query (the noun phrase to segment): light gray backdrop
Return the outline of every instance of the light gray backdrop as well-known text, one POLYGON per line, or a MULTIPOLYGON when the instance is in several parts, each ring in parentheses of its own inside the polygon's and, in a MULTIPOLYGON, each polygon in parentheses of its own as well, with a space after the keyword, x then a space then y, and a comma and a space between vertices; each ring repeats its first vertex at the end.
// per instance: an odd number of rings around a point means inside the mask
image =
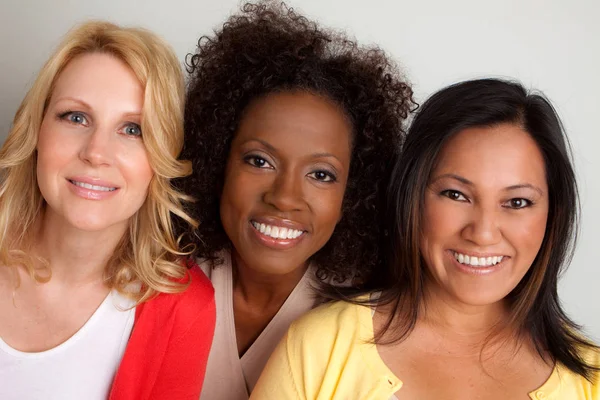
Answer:
MULTIPOLYGON (((563 302, 574 319, 582 323, 590 334, 600 340, 600 274, 595 251, 600 233, 600 180, 597 175, 600 170, 598 123, 600 106, 600 2, 593 0, 456 0, 452 1, 440 0, 289 0, 289 4, 328 25, 350 31, 361 43, 377 43, 396 57, 403 66, 414 85, 419 101, 444 85, 463 79, 493 75, 519 78, 527 86, 541 89, 552 99, 564 122, 573 144, 583 207, 582 230, 576 256, 560 287, 563 302)), ((92 18, 108 19, 117 23, 139 25, 153 30, 168 40, 174 47, 181 60, 194 49, 197 39, 222 23, 229 13, 238 8, 237 0, 1 0, 0 5, 0 143, 4 140, 17 107, 40 67, 64 33, 76 23, 92 18)))

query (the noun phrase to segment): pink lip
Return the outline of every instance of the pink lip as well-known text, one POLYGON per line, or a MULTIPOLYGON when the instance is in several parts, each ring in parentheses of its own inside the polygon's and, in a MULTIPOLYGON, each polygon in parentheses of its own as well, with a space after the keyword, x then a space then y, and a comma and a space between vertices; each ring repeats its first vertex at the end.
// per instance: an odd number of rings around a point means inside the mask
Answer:
MULTIPOLYGON (((303 240, 306 235, 306 232, 294 239, 276 239, 261 233, 250 222, 249 227, 252 233, 251 233, 257 240, 261 244, 267 247, 277 250, 286 250, 292 248, 296 246, 303 240)), ((279 224, 268 224, 274 226, 284 226, 279 224)), ((294 227, 289 227, 293 229, 302 230, 294 227)), ((255 222, 259 222, 258 220, 254 220, 255 222)))
POLYGON ((73 177, 71 178, 67 178, 67 182, 68 186, 72 193, 79 197, 89 200, 104 200, 116 195, 119 190, 119 187, 106 181, 96 180, 92 178, 86 177, 73 177), (107 187, 116 188, 116 190, 110 191, 102 191, 91 189, 85 188, 76 185, 71 181, 75 181, 88 184, 107 187))
MULTIPOLYGON (((467 273, 473 275, 486 275, 494 273, 499 271, 504 268, 505 264, 510 258, 508 256, 496 265, 484 267, 477 267, 463 264, 459 263, 454 256, 451 251, 447 251, 446 254, 458 269, 462 272, 467 273)), ((473 254, 471 253, 465 253, 468 254, 473 254)))

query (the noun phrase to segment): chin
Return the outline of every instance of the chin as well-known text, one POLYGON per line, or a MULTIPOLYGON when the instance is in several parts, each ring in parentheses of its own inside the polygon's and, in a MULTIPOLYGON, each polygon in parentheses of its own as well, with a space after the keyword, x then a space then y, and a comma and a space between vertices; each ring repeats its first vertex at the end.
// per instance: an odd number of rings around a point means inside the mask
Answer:
POLYGON ((87 215, 85 218, 69 218, 69 221, 72 226, 73 227, 79 230, 87 232, 100 232, 104 230, 109 229, 121 225, 126 226, 128 221, 112 221, 108 218, 104 217, 96 217, 87 215))
POLYGON ((504 301, 507 296, 502 293, 491 293, 488 291, 478 291, 469 293, 464 291, 459 294, 454 294, 458 299, 461 303, 466 304, 472 306, 487 306, 499 303, 504 301))

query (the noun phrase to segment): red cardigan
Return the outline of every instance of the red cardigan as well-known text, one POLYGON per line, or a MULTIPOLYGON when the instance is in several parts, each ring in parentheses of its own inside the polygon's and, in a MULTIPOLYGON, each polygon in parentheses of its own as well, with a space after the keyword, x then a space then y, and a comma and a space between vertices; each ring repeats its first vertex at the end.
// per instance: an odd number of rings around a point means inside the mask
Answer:
POLYGON ((186 291, 176 294, 162 294, 136 307, 135 323, 121 363, 115 376, 109 397, 110 400, 142 400, 147 399, 160 400, 199 399, 205 372, 208 355, 212 344, 216 316, 213 287, 208 279, 198 267, 190 268, 191 282, 186 291))

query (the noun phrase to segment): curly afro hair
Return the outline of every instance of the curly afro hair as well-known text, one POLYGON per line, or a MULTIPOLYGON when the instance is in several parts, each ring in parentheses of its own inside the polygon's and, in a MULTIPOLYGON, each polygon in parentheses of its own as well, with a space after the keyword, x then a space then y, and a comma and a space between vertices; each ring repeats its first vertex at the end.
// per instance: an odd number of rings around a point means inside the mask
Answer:
POLYGON ((231 244, 221 224, 219 213, 220 198, 230 146, 246 107, 253 100, 270 93, 286 91, 306 91, 332 100, 345 112, 353 127, 353 145, 350 171, 342 209, 342 217, 328 243, 310 259, 316 263, 318 279, 339 282, 354 279, 361 281, 381 262, 380 248, 385 235, 381 223, 388 172, 401 147, 405 133, 404 121, 416 105, 411 87, 404 80, 397 66, 378 48, 364 48, 340 34, 322 28, 283 4, 270 1, 243 4, 241 12, 230 17, 213 37, 204 36, 199 39, 196 52, 185 60, 190 77, 185 112, 185 142, 182 158, 192 160, 193 174, 177 182, 179 188, 197 199, 189 213, 201 223, 197 231, 182 231, 182 245, 195 247, 195 256, 218 261, 218 251, 230 248, 231 244))

